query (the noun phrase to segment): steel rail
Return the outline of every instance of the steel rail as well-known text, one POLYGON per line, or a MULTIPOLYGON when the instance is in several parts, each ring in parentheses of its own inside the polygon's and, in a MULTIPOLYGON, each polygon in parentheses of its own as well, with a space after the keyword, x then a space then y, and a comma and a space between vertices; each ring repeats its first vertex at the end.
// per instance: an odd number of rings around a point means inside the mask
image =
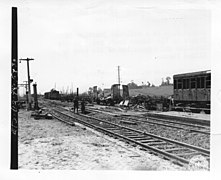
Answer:
MULTIPOLYGON (((103 132, 105 132, 116 137, 117 137, 121 138, 138 145, 140 146, 151 150, 165 156, 166 157, 171 158, 175 160, 177 160, 182 163, 179 165, 188 164, 189 162, 188 160, 168 152, 166 151, 168 150, 163 150, 156 148, 153 147, 148 145, 141 142, 136 141, 136 138, 135 140, 128 137, 125 137, 125 135, 121 135, 112 131, 106 129, 102 127, 97 126, 97 125, 86 122, 76 117, 69 115, 66 114, 59 111, 56 111, 59 113, 70 118, 72 118, 78 121, 78 122, 87 126, 103 132)), ((120 130, 125 129, 125 127, 117 125, 118 128, 119 126, 119 130, 117 131, 122 131, 120 130)), ((116 124, 110 123, 105 121, 101 121, 109 124, 113 124, 111 125, 116 126, 116 124)), ((190 155, 194 153, 194 154, 198 154, 198 152, 189 152, 190 155)), ((90 116, 86 116, 86 118, 90 118, 91 121, 91 117, 90 116)), ((95 120, 99 121, 96 119, 95 119, 95 120)), ((128 129, 127 127, 126 129, 128 129)), ((162 141, 161 143, 163 143, 162 141)), ((174 143, 173 141, 172 143, 174 143)), ((100 122, 100 119, 99 120, 100 122)))
POLYGON ((72 126, 76 125, 72 122, 71 122, 64 120, 57 116, 53 114, 53 116, 57 119, 70 125, 72 126))
MULTIPOLYGON (((132 121, 137 121, 146 123, 159 125, 173 128, 182 129, 188 131, 196 132, 204 134, 208 134, 209 136, 210 132, 208 131, 204 131, 191 128, 184 127, 180 127, 175 125, 175 126, 169 124, 165 124, 157 122, 148 121, 137 119, 139 120, 132 118, 128 118, 129 119, 134 120, 132 121)), ((171 124, 175 124, 177 123, 172 123, 171 121, 171 124)), ((126 120, 127 118, 126 118, 124 117, 126 120)))
MULTIPOLYGON (((206 134, 210 135, 210 133, 207 129, 206 131, 195 129, 192 128, 192 129, 184 127, 175 126, 169 124, 173 124, 177 125, 176 124, 184 125, 196 128, 204 128, 206 127, 202 126, 202 127, 199 125, 200 126, 196 125, 193 125, 185 123, 174 122, 155 118, 149 117, 148 118, 152 120, 161 120, 159 121, 170 123, 168 124, 164 124, 162 123, 143 120, 139 119, 135 119, 130 117, 131 118, 127 117, 129 118, 126 117, 122 117, 125 119, 130 119, 136 121, 152 124, 160 125, 162 126, 174 128, 181 129, 188 131, 196 132, 199 133, 206 134)), ((97 112, 106 113, 98 110, 92 110, 90 107, 90 111, 94 112, 93 111, 97 112)), ((135 116, 139 118, 143 118, 147 119, 145 117, 137 116, 135 116)))
POLYGON ((153 120, 159 120, 165 122, 172 123, 180 125, 184 125, 189 126, 201 128, 207 128, 210 126, 205 126, 197 124, 193 124, 180 122, 177 122, 177 120, 168 120, 160 118, 151 117, 147 116, 149 117, 134 116, 136 117, 143 118, 147 118, 153 120))
POLYGON ((191 145, 174 140, 158 136, 150 133, 144 132, 138 130, 123 126, 109 122, 93 117, 86 115, 80 115, 88 118, 92 118, 96 120, 104 122, 110 124, 126 129, 132 131, 143 134, 156 138, 169 142, 178 144, 179 145, 183 146, 199 151, 209 155, 210 153, 210 151, 206 149, 191 145))
MULTIPOLYGON (((87 115, 83 115, 81 114, 80 116, 93 119, 97 121, 102 122, 109 124, 113 126, 116 126, 120 128, 121 129, 127 129, 127 130, 135 132, 141 134, 145 135, 158 139, 168 142, 176 144, 187 148, 195 150, 202 153, 202 154, 206 155, 210 155, 210 151, 206 149, 195 146, 181 142, 174 140, 158 136, 147 132, 143 132, 138 130, 123 126, 113 123, 103 120, 93 117, 87 115)), ((56 111, 59 113, 71 118, 75 118, 73 119, 77 118, 71 115, 66 114, 62 112, 55 110, 56 111)))
MULTIPOLYGON (((179 120, 168 120, 160 118, 153 117, 147 116, 149 117, 144 117, 140 115, 132 115, 135 117, 145 119, 147 118, 153 120, 159 120, 163 122, 166 122, 176 124, 189 126, 201 128, 206 128, 210 126, 205 126, 197 124, 193 124, 181 122, 176 122, 179 120)), ((106 111, 103 111, 91 108, 87 108, 90 109, 92 111, 98 111, 96 112, 106 113, 106 111)), ((111 113, 112 114, 117 116, 117 114, 111 113)))
MULTIPOLYGON (((96 130, 100 130, 107 133, 112 134, 110 135, 116 136, 120 138, 124 139, 145 148, 150 149, 153 151, 168 157, 171 158, 172 158, 186 164, 190 163, 189 162, 189 161, 181 157, 179 157, 177 156, 162 150, 149 146, 143 143, 141 143, 125 136, 123 136, 117 133, 114 133, 114 132, 98 126, 90 123, 88 123, 76 117, 74 117, 70 115, 64 114, 65 115, 69 117, 71 117, 76 120, 80 123, 93 128, 96 130)), ((60 111, 59 113, 61 113, 60 111)))

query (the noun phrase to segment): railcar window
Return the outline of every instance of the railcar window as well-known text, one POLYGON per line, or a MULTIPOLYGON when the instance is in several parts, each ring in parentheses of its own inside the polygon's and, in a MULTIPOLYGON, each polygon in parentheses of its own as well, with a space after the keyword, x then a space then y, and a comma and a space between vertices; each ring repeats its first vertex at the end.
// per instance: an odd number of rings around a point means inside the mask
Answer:
POLYGON ((200 84, 201 86, 200 81, 200 77, 198 77, 197 80, 197 88, 201 88, 201 87, 200 84))
POLYGON ((206 80, 211 80, 211 75, 210 75, 206 77, 206 80))
POLYGON ((183 79, 183 89, 186 89, 186 79, 183 79))
POLYGON ((177 80, 174 80, 174 89, 177 89, 177 80))
POLYGON ((206 77, 206 88, 211 88, 211 75, 210 75, 206 77))
POLYGON ((191 88, 196 88, 196 79, 195 78, 191 78, 191 88))
POLYGON ((211 81, 207 81, 206 84, 206 88, 211 88, 211 81))
POLYGON ((182 80, 180 78, 178 81, 178 89, 182 89, 182 80))
POLYGON ((189 89, 189 87, 190 79, 187 79, 187 87, 185 88, 189 89))
POLYGON ((205 77, 201 77, 201 88, 204 88, 205 86, 205 77))

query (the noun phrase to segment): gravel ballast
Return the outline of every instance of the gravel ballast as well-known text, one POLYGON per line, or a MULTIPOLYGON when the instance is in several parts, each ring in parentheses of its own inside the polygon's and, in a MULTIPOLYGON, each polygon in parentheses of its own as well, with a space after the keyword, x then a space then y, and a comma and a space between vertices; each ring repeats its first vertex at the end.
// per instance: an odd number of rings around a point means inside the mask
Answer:
POLYGON ((126 143, 94 131, 77 124, 74 126, 67 125, 55 119, 49 120, 44 119, 36 120, 30 116, 32 113, 21 109, 19 113, 18 160, 19 164, 19 169, 52 169, 85 170, 185 170, 185 167, 181 167, 147 152, 141 150, 126 143))

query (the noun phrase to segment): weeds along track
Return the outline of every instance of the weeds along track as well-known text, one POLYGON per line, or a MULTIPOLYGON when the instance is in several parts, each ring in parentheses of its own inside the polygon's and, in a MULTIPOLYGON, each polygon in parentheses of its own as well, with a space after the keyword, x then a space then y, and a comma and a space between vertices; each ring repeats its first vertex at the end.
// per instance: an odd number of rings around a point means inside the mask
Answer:
POLYGON ((77 122, 91 128, 106 134, 110 136, 113 136, 125 141, 133 143, 143 148, 144 149, 149 150, 170 160, 181 165, 188 164, 190 160, 193 156, 200 155, 204 156, 209 162, 210 151, 206 149, 191 145, 170 139, 162 137, 146 132, 135 129, 114 123, 98 118, 92 117, 87 115, 79 114, 74 114, 65 110, 62 108, 53 108, 52 111, 53 116, 58 119, 71 125, 77 122))

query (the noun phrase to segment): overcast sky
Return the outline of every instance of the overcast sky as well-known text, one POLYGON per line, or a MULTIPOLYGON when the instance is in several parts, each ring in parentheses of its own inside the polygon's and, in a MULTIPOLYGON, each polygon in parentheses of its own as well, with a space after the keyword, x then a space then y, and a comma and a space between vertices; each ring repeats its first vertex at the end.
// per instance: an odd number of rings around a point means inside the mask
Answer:
MULTIPOLYGON (((117 83, 117 66, 120 66, 121 83, 126 84, 132 80, 139 85, 148 81, 157 85, 161 84, 162 79, 168 76, 172 77, 174 74, 198 71, 211 69, 211 13, 209 9, 191 4, 191 0, 181 4, 182 1, 167 1, 167 4, 162 1, 126 0, 117 0, 113 1, 99 0, 94 0, 90 1, 86 0, 63 1, 59 0, 51 1, 31 1, 25 0, 17 4, 18 10, 18 43, 19 47, 18 58, 34 58, 35 60, 30 62, 31 77, 38 85, 38 92, 43 93, 55 87, 59 90, 65 90, 79 87, 81 92, 88 90, 88 88, 96 85, 102 88, 110 88, 112 84, 117 83)), ((0 18, 5 21, 3 32, 2 38, 6 40, 10 39, 11 22, 11 9, 8 5, 9 9, 4 8, 4 16, 0 18)), ((19 63, 19 84, 27 79, 27 67, 25 62, 19 63)), ((8 46, 0 47, 10 52, 10 41, 8 41, 8 46)), ((7 52, 3 56, 9 56, 7 52)))

